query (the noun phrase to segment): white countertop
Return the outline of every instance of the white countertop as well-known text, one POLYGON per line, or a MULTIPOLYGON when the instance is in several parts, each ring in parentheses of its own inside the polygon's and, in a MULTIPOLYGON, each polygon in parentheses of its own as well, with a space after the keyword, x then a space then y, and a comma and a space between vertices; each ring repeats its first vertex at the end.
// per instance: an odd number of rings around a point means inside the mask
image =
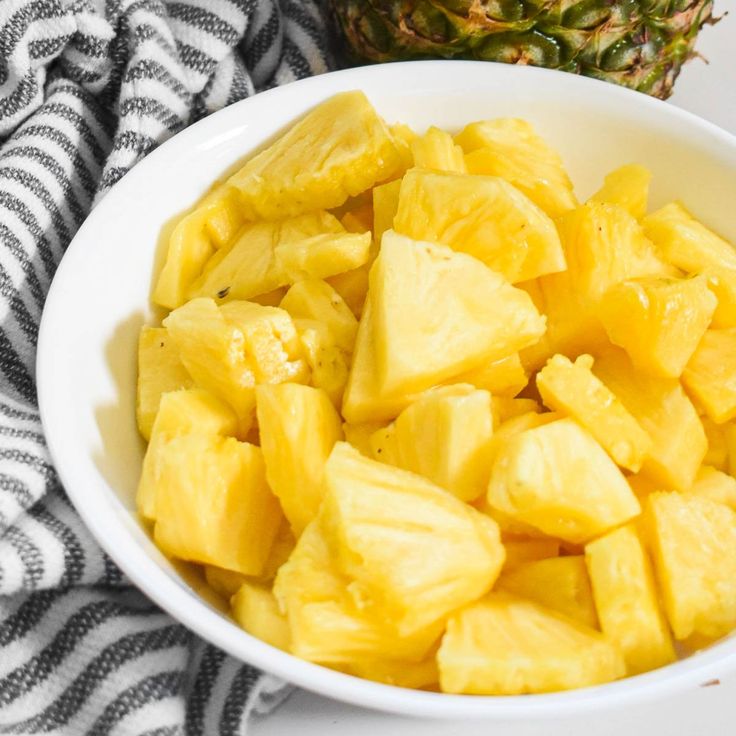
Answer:
MULTIPOLYGON (((350 736, 478 736, 627 736, 736 736, 736 672, 716 686, 695 689, 670 699, 630 708, 625 712, 604 712, 577 718, 532 723, 484 722, 436 722, 381 714, 342 704, 301 691, 296 692, 275 712, 253 723, 249 736, 343 736, 346 732, 350 736)), ((672 102, 711 121, 736 134, 736 62, 733 57, 736 38, 736 7, 731 14, 714 27, 706 27, 699 40, 698 50, 710 63, 697 58, 688 64, 678 80, 672 102)), ((725 0, 716 0, 716 7, 725 8, 729 3, 725 0)))

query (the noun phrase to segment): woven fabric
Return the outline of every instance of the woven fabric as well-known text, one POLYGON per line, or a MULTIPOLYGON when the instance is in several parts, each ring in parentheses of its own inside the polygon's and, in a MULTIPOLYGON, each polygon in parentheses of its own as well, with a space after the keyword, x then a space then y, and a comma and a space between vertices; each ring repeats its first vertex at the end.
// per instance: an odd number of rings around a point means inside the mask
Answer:
POLYGON ((203 643, 136 592, 91 538, 59 484, 45 445, 37 408, 34 369, 38 325, 47 291, 62 254, 92 206, 137 162, 160 143, 199 118, 262 89, 328 70, 324 19, 318 0, 0 0, 0 733, 27 734, 146 736, 244 734, 251 713, 271 707, 283 691, 281 684, 203 643))

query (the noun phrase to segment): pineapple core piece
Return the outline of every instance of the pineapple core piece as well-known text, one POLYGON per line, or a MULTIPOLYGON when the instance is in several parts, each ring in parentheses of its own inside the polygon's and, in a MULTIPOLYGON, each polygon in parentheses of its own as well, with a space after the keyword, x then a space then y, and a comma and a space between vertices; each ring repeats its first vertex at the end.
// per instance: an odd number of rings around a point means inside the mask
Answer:
POLYGON ((259 447, 233 439, 195 433, 172 438, 162 447, 156 491, 154 539, 161 550, 167 555, 189 561, 212 565, 248 575, 258 575, 263 569, 282 517, 278 502, 266 483, 264 461, 259 447))
POLYGON ((650 171, 641 165, 629 164, 618 168, 605 177, 603 186, 588 201, 619 205, 629 212, 635 219, 640 220, 646 215, 648 202, 649 187, 652 176, 650 171))
POLYGON ((380 254, 371 270, 369 297, 372 309, 374 353, 379 386, 386 395, 419 392, 455 375, 477 367, 488 361, 506 357, 532 343, 544 333, 545 322, 526 293, 513 287, 501 276, 471 257, 442 246, 416 241, 389 231, 384 234, 380 254))
POLYGON ((689 279, 644 278, 622 282, 611 288, 602 299, 598 313, 611 342, 623 348, 629 355, 635 367, 645 372, 666 377, 679 378, 711 321, 718 300, 710 290, 705 276, 700 275, 689 279))
POLYGON ((401 166, 401 158, 391 134, 364 94, 358 90, 335 95, 315 108, 265 150, 252 158, 227 181, 239 190, 244 211, 249 219, 276 220, 314 210, 339 207, 351 196, 355 196, 392 175, 401 166))
POLYGON ((380 429, 372 439, 374 459, 420 474, 464 501, 470 501, 480 496, 486 489, 490 473, 489 448, 493 432, 493 420, 491 406, 491 396, 487 391, 475 390, 470 385, 454 385, 429 391, 401 413, 390 430, 380 429))
POLYGON ((278 385, 261 385, 256 390, 258 426, 268 482, 278 498, 296 536, 300 535, 309 522, 316 516, 322 497, 322 483, 326 461, 335 443, 342 438, 340 417, 324 390, 297 384, 287 383, 278 385))
MULTIPOLYGON (((598 619, 584 558, 580 554, 528 562, 502 574, 493 590, 501 590, 535 602, 550 609, 558 612, 579 623, 594 629, 598 627, 598 619)), ((537 540, 540 544, 545 540, 537 540)))
POLYGON ((623 351, 612 349, 597 359, 593 368, 594 373, 618 398, 653 441, 640 473, 669 489, 687 490, 692 484, 707 449, 707 441, 703 427, 695 409, 677 380, 655 377, 636 371, 623 351))
POLYGON ((632 524, 620 528, 588 544, 585 549, 585 556, 602 631, 611 640, 619 645, 625 657, 628 673, 633 675, 663 666, 675 660, 675 653, 669 628, 660 606, 649 558, 632 524))
POLYGON ((719 425, 736 417, 736 328, 717 330, 708 330, 703 336, 682 375, 682 380, 686 389, 705 410, 709 418, 719 425))
POLYGON ((140 433, 146 440, 150 439, 152 427, 160 404, 161 398, 164 393, 192 386, 193 382, 182 363, 177 349, 165 328, 143 326, 140 333, 138 347, 138 372, 136 410, 137 422, 140 433))
POLYGON ((357 601, 373 605, 396 624, 400 634, 409 636, 441 620, 453 610, 480 597, 493 585, 503 564, 504 554, 497 525, 489 518, 417 475, 370 460, 346 443, 337 443, 327 463, 322 518, 328 541, 344 573, 354 581, 349 588, 357 601))
POLYGON ((402 181, 398 209, 394 221, 394 230, 413 239, 443 244, 477 258, 512 282, 524 281, 544 274, 562 271, 565 267, 565 260, 559 238, 553 222, 543 211, 509 183, 499 178, 427 171, 416 169, 408 171, 402 181))
POLYGON ((636 516, 640 511, 639 504, 621 472, 589 433, 572 419, 564 419, 522 432, 507 439, 496 452, 487 497, 490 507, 532 526, 547 534, 574 543, 584 542, 636 516))
POLYGON ((498 176, 508 181, 520 190, 551 217, 555 218, 577 206, 572 183, 565 170, 559 154, 540 137, 529 122, 520 119, 502 118, 476 122, 467 125, 455 139, 466 153, 466 163, 469 173, 474 174, 498 176))
POLYGON ((231 608, 233 617, 244 630, 261 640, 277 648, 288 651, 290 638, 289 627, 287 619, 280 611, 276 600, 271 590, 261 585, 245 582, 233 596, 231 602, 231 608))
POLYGON ((713 467, 703 465, 698 471, 695 481, 688 493, 726 505, 736 511, 736 479, 730 475, 720 471, 713 467))
POLYGON ((440 674, 440 687, 443 692, 484 695, 507 695, 550 692, 594 685, 617 679, 625 675, 625 665, 620 650, 600 633, 539 605, 504 593, 493 593, 484 599, 465 608, 450 618, 437 657, 440 674))
POLYGON ((668 493, 653 493, 648 498, 645 514, 645 522, 665 610, 676 639, 683 640, 695 634, 711 638, 723 636, 736 627, 736 512, 722 504, 688 494, 668 493))
POLYGON ((562 355, 555 355, 537 375, 536 382, 545 404, 552 410, 571 416, 590 432, 617 464, 634 472, 638 472, 651 445, 651 439, 619 400, 592 372, 593 358, 588 355, 579 356, 574 363, 562 355))
POLYGON ((455 143, 449 133, 432 126, 424 135, 415 139, 411 144, 414 166, 421 169, 428 169, 447 172, 466 173, 466 168, 462 148, 455 143))

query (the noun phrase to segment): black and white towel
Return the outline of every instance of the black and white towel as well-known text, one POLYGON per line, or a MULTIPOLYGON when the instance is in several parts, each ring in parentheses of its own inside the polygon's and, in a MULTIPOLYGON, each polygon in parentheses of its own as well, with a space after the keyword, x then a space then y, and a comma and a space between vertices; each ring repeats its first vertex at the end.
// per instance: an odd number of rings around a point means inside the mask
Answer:
POLYGON ((89 536, 59 484, 45 446, 38 415, 34 375, 37 330, 46 292, 64 250, 94 203, 152 148, 200 117, 262 89, 328 70, 326 30, 319 0, 0 0, 0 734, 49 734, 59 736, 222 736, 245 733, 249 714, 269 707, 282 694, 280 684, 197 639, 137 592, 89 536))

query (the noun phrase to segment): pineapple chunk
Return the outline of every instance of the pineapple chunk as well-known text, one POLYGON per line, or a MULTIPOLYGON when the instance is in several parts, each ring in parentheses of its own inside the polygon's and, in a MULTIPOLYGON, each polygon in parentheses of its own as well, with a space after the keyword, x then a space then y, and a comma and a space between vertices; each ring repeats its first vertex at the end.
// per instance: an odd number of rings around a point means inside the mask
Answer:
POLYGON ((216 594, 229 601, 248 579, 246 575, 236 572, 211 565, 204 565, 205 578, 208 585, 216 594))
POLYGON ((593 370, 596 375, 618 398, 653 441, 641 470, 642 475, 646 475, 666 488, 685 490, 690 487, 707 449, 707 442, 702 424, 695 409, 677 380, 650 376, 635 370, 624 352, 617 350, 610 350, 596 360, 593 370))
POLYGON ((326 393, 322 390, 297 384, 288 383, 279 385, 261 385, 256 390, 258 424, 268 483, 278 498, 297 538, 317 513, 322 499, 322 483, 325 463, 334 445, 342 436, 340 418, 326 393))
MULTIPOLYGON (((493 589, 506 592, 527 599, 558 612, 579 623, 594 629, 598 627, 598 619, 584 558, 581 554, 534 561, 519 565, 511 571, 504 570, 493 589)), ((538 540, 540 544, 545 540, 538 540)))
POLYGON ((528 377, 517 352, 509 356, 490 362, 456 376, 451 379, 453 383, 466 383, 488 391, 496 398, 514 397, 528 384, 528 377))
POLYGON ((394 230, 413 239, 440 243, 478 258, 492 269, 501 273, 512 283, 563 270, 566 265, 559 237, 551 219, 539 208, 505 180, 498 178, 415 170, 408 171, 402 181, 398 209, 394 221, 394 230))
POLYGON ((551 536, 575 543, 585 542, 613 527, 628 521, 640 512, 640 506, 622 474, 591 435, 573 420, 563 419, 510 436, 500 447, 495 455, 487 499, 490 506, 551 536))
POLYGON ((629 164, 618 168, 605 177, 603 186, 590 198, 590 202, 599 202, 619 205, 625 209, 636 219, 640 220, 646 215, 648 202, 649 188, 652 176, 650 171, 641 165, 629 164))
POLYGON ((424 135, 416 138, 411 144, 414 166, 421 169, 428 169, 447 172, 466 173, 466 168, 462 148, 455 144, 449 133, 432 126, 424 135))
POLYGON ((195 433, 171 438, 161 450, 158 481, 156 488, 154 539, 161 550, 169 556, 224 568, 248 575, 258 575, 263 569, 282 517, 278 502, 266 484, 264 461, 259 447, 233 439, 195 433))
POLYGON ((292 283, 309 278, 324 278, 360 267, 369 260, 372 235, 368 232, 360 234, 347 233, 342 235, 326 234, 318 235, 304 240, 281 243, 275 248, 275 258, 279 271, 284 274, 284 283, 292 283))
POLYGON ((477 367, 488 361, 503 358, 534 342, 544 331, 545 319, 538 314, 527 294, 511 286, 501 277, 473 258, 445 247, 414 241, 389 231, 384 234, 380 255, 371 270, 369 298, 372 306, 374 353, 379 386, 386 395, 421 391, 455 375, 477 367))
POLYGON ((316 320, 302 319, 295 319, 295 326, 298 333, 303 355, 311 373, 311 385, 324 390, 336 407, 341 405, 343 395, 348 378, 349 366, 349 355, 336 345, 332 334, 327 325, 316 320))
POLYGON ((638 472, 651 445, 651 439, 619 400, 592 372, 593 358, 588 355, 581 356, 573 363, 563 355, 556 355, 549 361, 544 369, 537 374, 536 383, 545 403, 550 409, 571 416, 590 432, 617 464, 634 472, 638 472))
POLYGON ((502 118, 471 123, 455 138, 466 152, 466 163, 470 173, 497 176, 507 180, 521 191, 550 216, 554 218, 577 206, 572 184, 565 170, 561 159, 557 152, 545 143, 529 122, 520 119, 502 118))
POLYGON ((707 268, 702 273, 707 277, 709 287, 717 299, 717 306, 713 315, 711 327, 719 329, 736 327, 736 270, 712 268, 707 268))
POLYGON ((409 636, 441 620, 453 610, 480 597, 492 586, 502 567, 504 555, 497 524, 471 507, 417 475, 367 459, 345 443, 337 443, 328 461, 325 473, 326 493, 321 513, 327 537, 344 573, 354 580, 350 590, 356 600, 371 603, 396 625, 401 636, 409 636))
POLYGON ((441 633, 441 626, 434 625, 409 636, 400 635, 386 617, 375 614, 365 606, 357 605, 349 591, 350 580, 339 571, 322 532, 319 522, 315 521, 304 530, 291 556, 278 572, 273 591, 282 609, 286 611, 290 629, 292 654, 311 661, 333 664, 363 661, 367 658, 394 659, 418 662, 422 661, 441 633))
POLYGON ((159 408, 162 395, 167 392, 190 388, 193 382, 182 363, 177 349, 165 328, 159 328, 144 326, 140 333, 138 347, 138 371, 136 413, 139 431, 146 440, 150 440, 152 427, 159 408))
POLYGON ((161 398, 160 407, 152 428, 150 441, 144 459, 137 493, 136 502, 139 513, 145 518, 150 520, 155 518, 156 491, 161 473, 161 462, 162 452, 168 442, 174 437, 197 432, 204 435, 222 436, 234 434, 237 429, 237 420, 229 406, 208 392, 200 389, 190 389, 166 393, 161 398))
POLYGON ((491 397, 487 391, 474 390, 472 386, 461 384, 428 391, 398 416, 391 430, 381 429, 370 439, 375 459, 419 474, 466 502, 478 497, 485 491, 490 473, 488 452, 493 432, 491 397))
POLYGON ((291 287, 279 305, 284 309, 294 318, 300 318, 316 320, 323 323, 328 327, 336 346, 349 353, 353 351, 358 324, 355 317, 340 295, 325 281, 313 279, 308 279, 297 283, 291 287))
POLYGON ((726 438, 725 426, 717 424, 706 416, 701 416, 700 419, 706 435, 708 447, 705 457, 703 459, 703 464, 724 472, 728 470, 728 461, 729 453, 726 438))
POLYGON ((259 585, 245 582, 239 589, 232 598, 231 603, 232 614, 239 626, 252 635, 277 648, 288 651, 290 640, 289 626, 286 618, 280 611, 276 600, 272 592, 267 588, 259 585))
POLYGON ((357 319, 360 319, 367 294, 368 288, 368 276, 369 270, 367 264, 358 268, 349 270, 331 277, 327 277, 325 281, 340 295, 357 319))
POLYGON ((560 544, 558 540, 543 538, 507 538, 502 541, 507 554, 502 574, 502 576, 523 564, 558 557, 560 550, 560 544))
POLYGON ((625 665, 620 651, 600 633, 539 605, 504 593, 493 593, 484 599, 463 609, 450 618, 437 657, 440 675, 440 684, 442 692, 484 695, 508 695, 549 692, 589 686, 611 681, 625 675, 625 665))
POLYGON ((611 640, 619 645, 626 661, 628 673, 633 675, 663 666, 676 660, 670 631, 660 606, 649 559, 633 525, 626 525, 588 544, 585 549, 585 556, 602 631, 611 640))
POLYGON ((357 424, 344 423, 342 427, 345 439, 348 443, 360 452, 367 457, 373 457, 373 451, 371 445, 371 437, 384 426, 380 423, 374 422, 367 422, 369 423, 357 424))
POLYGON ((219 183, 212 190, 200 203, 197 210, 202 212, 205 230, 215 248, 220 248, 226 245, 232 240, 243 223, 243 215, 237 191, 225 183, 219 183))
POLYGON ((648 497, 645 518, 657 576, 662 593, 665 610, 676 639, 683 640, 695 634, 713 638, 725 635, 736 627, 736 512, 724 505, 697 496, 674 493, 655 493, 648 497))
MULTIPOLYGON (((364 233, 372 230, 373 218, 373 211, 371 199, 366 200, 349 209, 342 217, 340 221, 344 228, 351 233, 364 233)), ((355 199, 360 200, 362 197, 355 199)))
POLYGON ((383 234, 388 230, 393 229, 393 224, 394 218, 398 209, 401 184, 401 180, 399 179, 376 187, 372 190, 374 219, 373 224, 373 229, 375 242, 380 246, 383 234))
POLYGON ((407 125, 402 123, 396 123, 389 126, 389 128, 400 157, 401 163, 398 169, 394 172, 393 177, 402 176, 405 171, 414 166, 412 151, 411 147, 414 140, 418 139, 418 134, 407 125))
POLYGON ((370 680, 404 688, 420 689, 438 685, 439 679, 439 674, 435 656, 429 656, 420 662, 409 662, 388 659, 358 660, 352 663, 347 670, 350 674, 370 680))
POLYGON ((712 467, 704 465, 699 469, 693 486, 689 489, 688 493, 726 505, 736 511, 736 479, 731 476, 712 467))
POLYGON ((276 220, 314 210, 339 207, 351 196, 355 196, 392 175, 401 165, 400 156, 392 136, 363 93, 358 90, 337 94, 316 107, 265 150, 251 159, 227 181, 240 191, 243 209, 248 219, 276 220))
POLYGON ((598 313, 611 342, 625 349, 636 368, 654 375, 676 378, 680 376, 711 321, 717 302, 716 298, 709 289, 706 277, 702 275, 687 279, 644 278, 622 282, 611 288, 602 299, 598 313))
POLYGON ((514 418, 532 413, 538 414, 543 410, 538 402, 533 399, 527 398, 512 398, 501 396, 493 396, 492 401, 492 405, 496 426, 499 426, 514 418))
POLYGON ((719 330, 708 330, 703 336, 682 375, 682 381, 686 389, 705 410, 709 418, 718 424, 722 424, 736 417, 736 328, 719 330))

